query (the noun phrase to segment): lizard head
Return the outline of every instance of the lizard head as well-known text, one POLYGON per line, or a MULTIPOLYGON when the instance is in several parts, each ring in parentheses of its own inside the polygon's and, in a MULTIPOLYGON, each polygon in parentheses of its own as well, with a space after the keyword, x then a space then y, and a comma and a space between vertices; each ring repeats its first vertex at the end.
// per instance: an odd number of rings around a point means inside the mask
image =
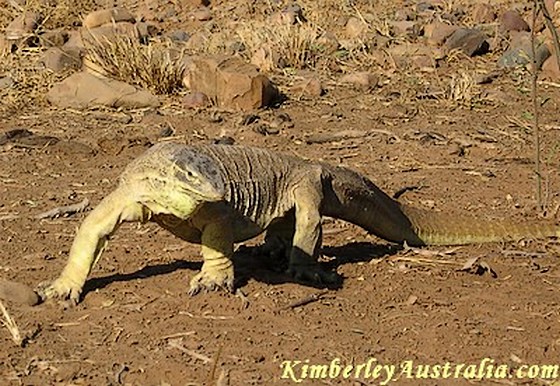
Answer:
POLYGON ((170 157, 173 164, 173 175, 179 188, 186 191, 202 201, 219 201, 223 199, 225 194, 225 185, 222 174, 215 160, 204 154, 198 152, 196 148, 182 146, 177 148, 170 157))

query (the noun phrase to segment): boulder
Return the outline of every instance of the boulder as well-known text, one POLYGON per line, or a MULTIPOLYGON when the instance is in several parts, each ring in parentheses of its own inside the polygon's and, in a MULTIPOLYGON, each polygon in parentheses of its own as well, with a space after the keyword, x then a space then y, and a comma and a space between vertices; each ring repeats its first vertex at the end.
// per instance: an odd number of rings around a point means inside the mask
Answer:
POLYGON ((428 44, 436 46, 442 46, 445 42, 459 27, 452 25, 439 21, 435 21, 429 24, 424 27, 424 35, 427 39, 428 44))
POLYGON ((445 47, 447 51, 458 49, 465 53, 466 55, 471 57, 477 55, 481 55, 489 51, 489 44, 486 40, 487 38, 485 34, 478 30, 474 29, 460 28, 453 33, 447 40, 445 44, 445 47))
POLYGON ((84 19, 82 24, 84 28, 89 29, 97 27, 105 24, 112 23, 124 22, 135 23, 136 21, 135 17, 125 8, 114 8, 110 9, 105 9, 92 12, 87 15, 84 19))
POLYGON ((33 36, 31 36, 42 20, 41 14, 34 12, 26 12, 18 16, 9 23, 5 30, 5 38, 9 41, 17 45, 21 43, 26 43, 33 36))
POLYGON ((137 89, 133 86, 123 82, 94 75, 87 72, 80 72, 74 74, 52 87, 47 94, 47 100, 54 105, 63 108, 72 108, 83 109, 98 106, 107 106, 109 107, 131 109, 138 108, 155 107, 159 106, 159 101, 156 96, 147 91, 137 89))
POLYGON ((47 50, 44 54, 42 60, 46 68, 47 68, 55 72, 60 72, 66 69, 79 69, 82 64, 81 53, 81 49, 77 47, 69 47, 65 48, 53 47, 47 50))
POLYGON ((276 98, 278 94, 277 89, 267 77, 259 72, 257 67, 236 57, 199 57, 193 59, 189 74, 189 84, 192 92, 202 92, 217 106, 228 109, 241 110, 252 110, 270 105, 276 98))

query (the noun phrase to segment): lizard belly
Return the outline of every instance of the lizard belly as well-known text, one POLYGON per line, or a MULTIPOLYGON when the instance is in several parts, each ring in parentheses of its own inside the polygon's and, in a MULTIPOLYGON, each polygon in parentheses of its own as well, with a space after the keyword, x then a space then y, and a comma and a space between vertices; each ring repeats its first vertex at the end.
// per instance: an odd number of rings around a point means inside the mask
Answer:
POLYGON ((184 220, 170 214, 158 214, 153 216, 152 220, 158 224, 158 225, 167 230, 176 236, 186 241, 193 243, 200 244, 201 242, 201 234, 200 230, 196 228, 191 224, 189 220, 184 220))
MULTIPOLYGON (((188 219, 184 220, 173 215, 169 214, 158 214, 153 216, 152 220, 162 227, 181 239, 192 243, 201 244, 201 224, 194 225, 193 219, 188 219)), ((230 229, 233 233, 233 238, 234 242, 241 242, 257 236, 262 233, 264 229, 248 218, 233 214, 230 229)), ((194 221, 197 220, 195 215, 194 221)))

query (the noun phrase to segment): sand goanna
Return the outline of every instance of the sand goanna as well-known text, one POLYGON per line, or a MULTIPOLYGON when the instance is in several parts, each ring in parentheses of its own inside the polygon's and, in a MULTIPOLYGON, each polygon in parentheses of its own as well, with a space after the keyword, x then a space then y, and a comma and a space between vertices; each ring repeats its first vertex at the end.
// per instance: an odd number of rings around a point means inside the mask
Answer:
POLYGON ((192 146, 163 142, 154 146, 126 167, 115 190, 103 199, 82 223, 71 248, 68 261, 60 276, 52 282, 39 284, 36 291, 42 299, 57 298, 77 303, 88 275, 100 257, 110 237, 122 222, 142 222, 153 221, 182 239, 202 246, 203 266, 190 282, 190 294, 221 288, 232 291, 234 287, 234 273, 232 260, 234 244, 266 232, 265 244, 280 240, 288 251, 289 257, 288 273, 298 280, 327 283, 335 282, 339 275, 322 269, 316 261, 322 239, 321 218, 327 216, 348 221, 388 241, 416 246, 462 244, 512 240, 521 238, 559 236, 559 227, 548 223, 514 224, 507 221, 487 222, 468 217, 460 219, 402 204, 388 196, 367 178, 347 168, 306 160, 259 148, 222 145, 202 145, 192 146))

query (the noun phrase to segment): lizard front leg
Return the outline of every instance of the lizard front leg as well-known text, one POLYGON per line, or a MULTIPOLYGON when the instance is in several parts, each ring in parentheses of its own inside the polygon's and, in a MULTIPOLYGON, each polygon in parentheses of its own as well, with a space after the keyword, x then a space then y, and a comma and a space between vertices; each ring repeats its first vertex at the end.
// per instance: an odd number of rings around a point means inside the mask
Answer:
MULTIPOLYGON (((315 183, 311 181, 297 188, 294 193, 295 207, 295 229, 291 251, 288 272, 297 280, 309 281, 316 283, 335 283, 339 277, 335 272, 328 272, 324 270, 318 265, 317 260, 318 252, 320 248, 322 240, 321 215, 319 210, 322 200, 322 190, 319 182, 315 183)), ((321 181, 319 178, 314 181, 321 181)))
POLYGON ((222 288, 232 292, 234 288, 234 273, 233 264, 231 258, 233 254, 233 233, 231 227, 231 222, 223 219, 222 221, 211 222, 203 227, 201 236, 202 252, 204 261, 201 271, 191 279, 189 294, 194 295, 202 291, 210 291, 222 288))
POLYGON ((150 214, 149 210, 140 204, 130 200, 130 192, 121 189, 117 189, 102 200, 98 205, 86 218, 81 225, 73 242, 67 264, 58 278, 52 282, 40 283, 36 290, 43 301, 52 298, 68 299, 74 304, 78 303, 85 282, 91 270, 100 257, 107 243, 109 237, 123 221, 147 221, 150 214))

